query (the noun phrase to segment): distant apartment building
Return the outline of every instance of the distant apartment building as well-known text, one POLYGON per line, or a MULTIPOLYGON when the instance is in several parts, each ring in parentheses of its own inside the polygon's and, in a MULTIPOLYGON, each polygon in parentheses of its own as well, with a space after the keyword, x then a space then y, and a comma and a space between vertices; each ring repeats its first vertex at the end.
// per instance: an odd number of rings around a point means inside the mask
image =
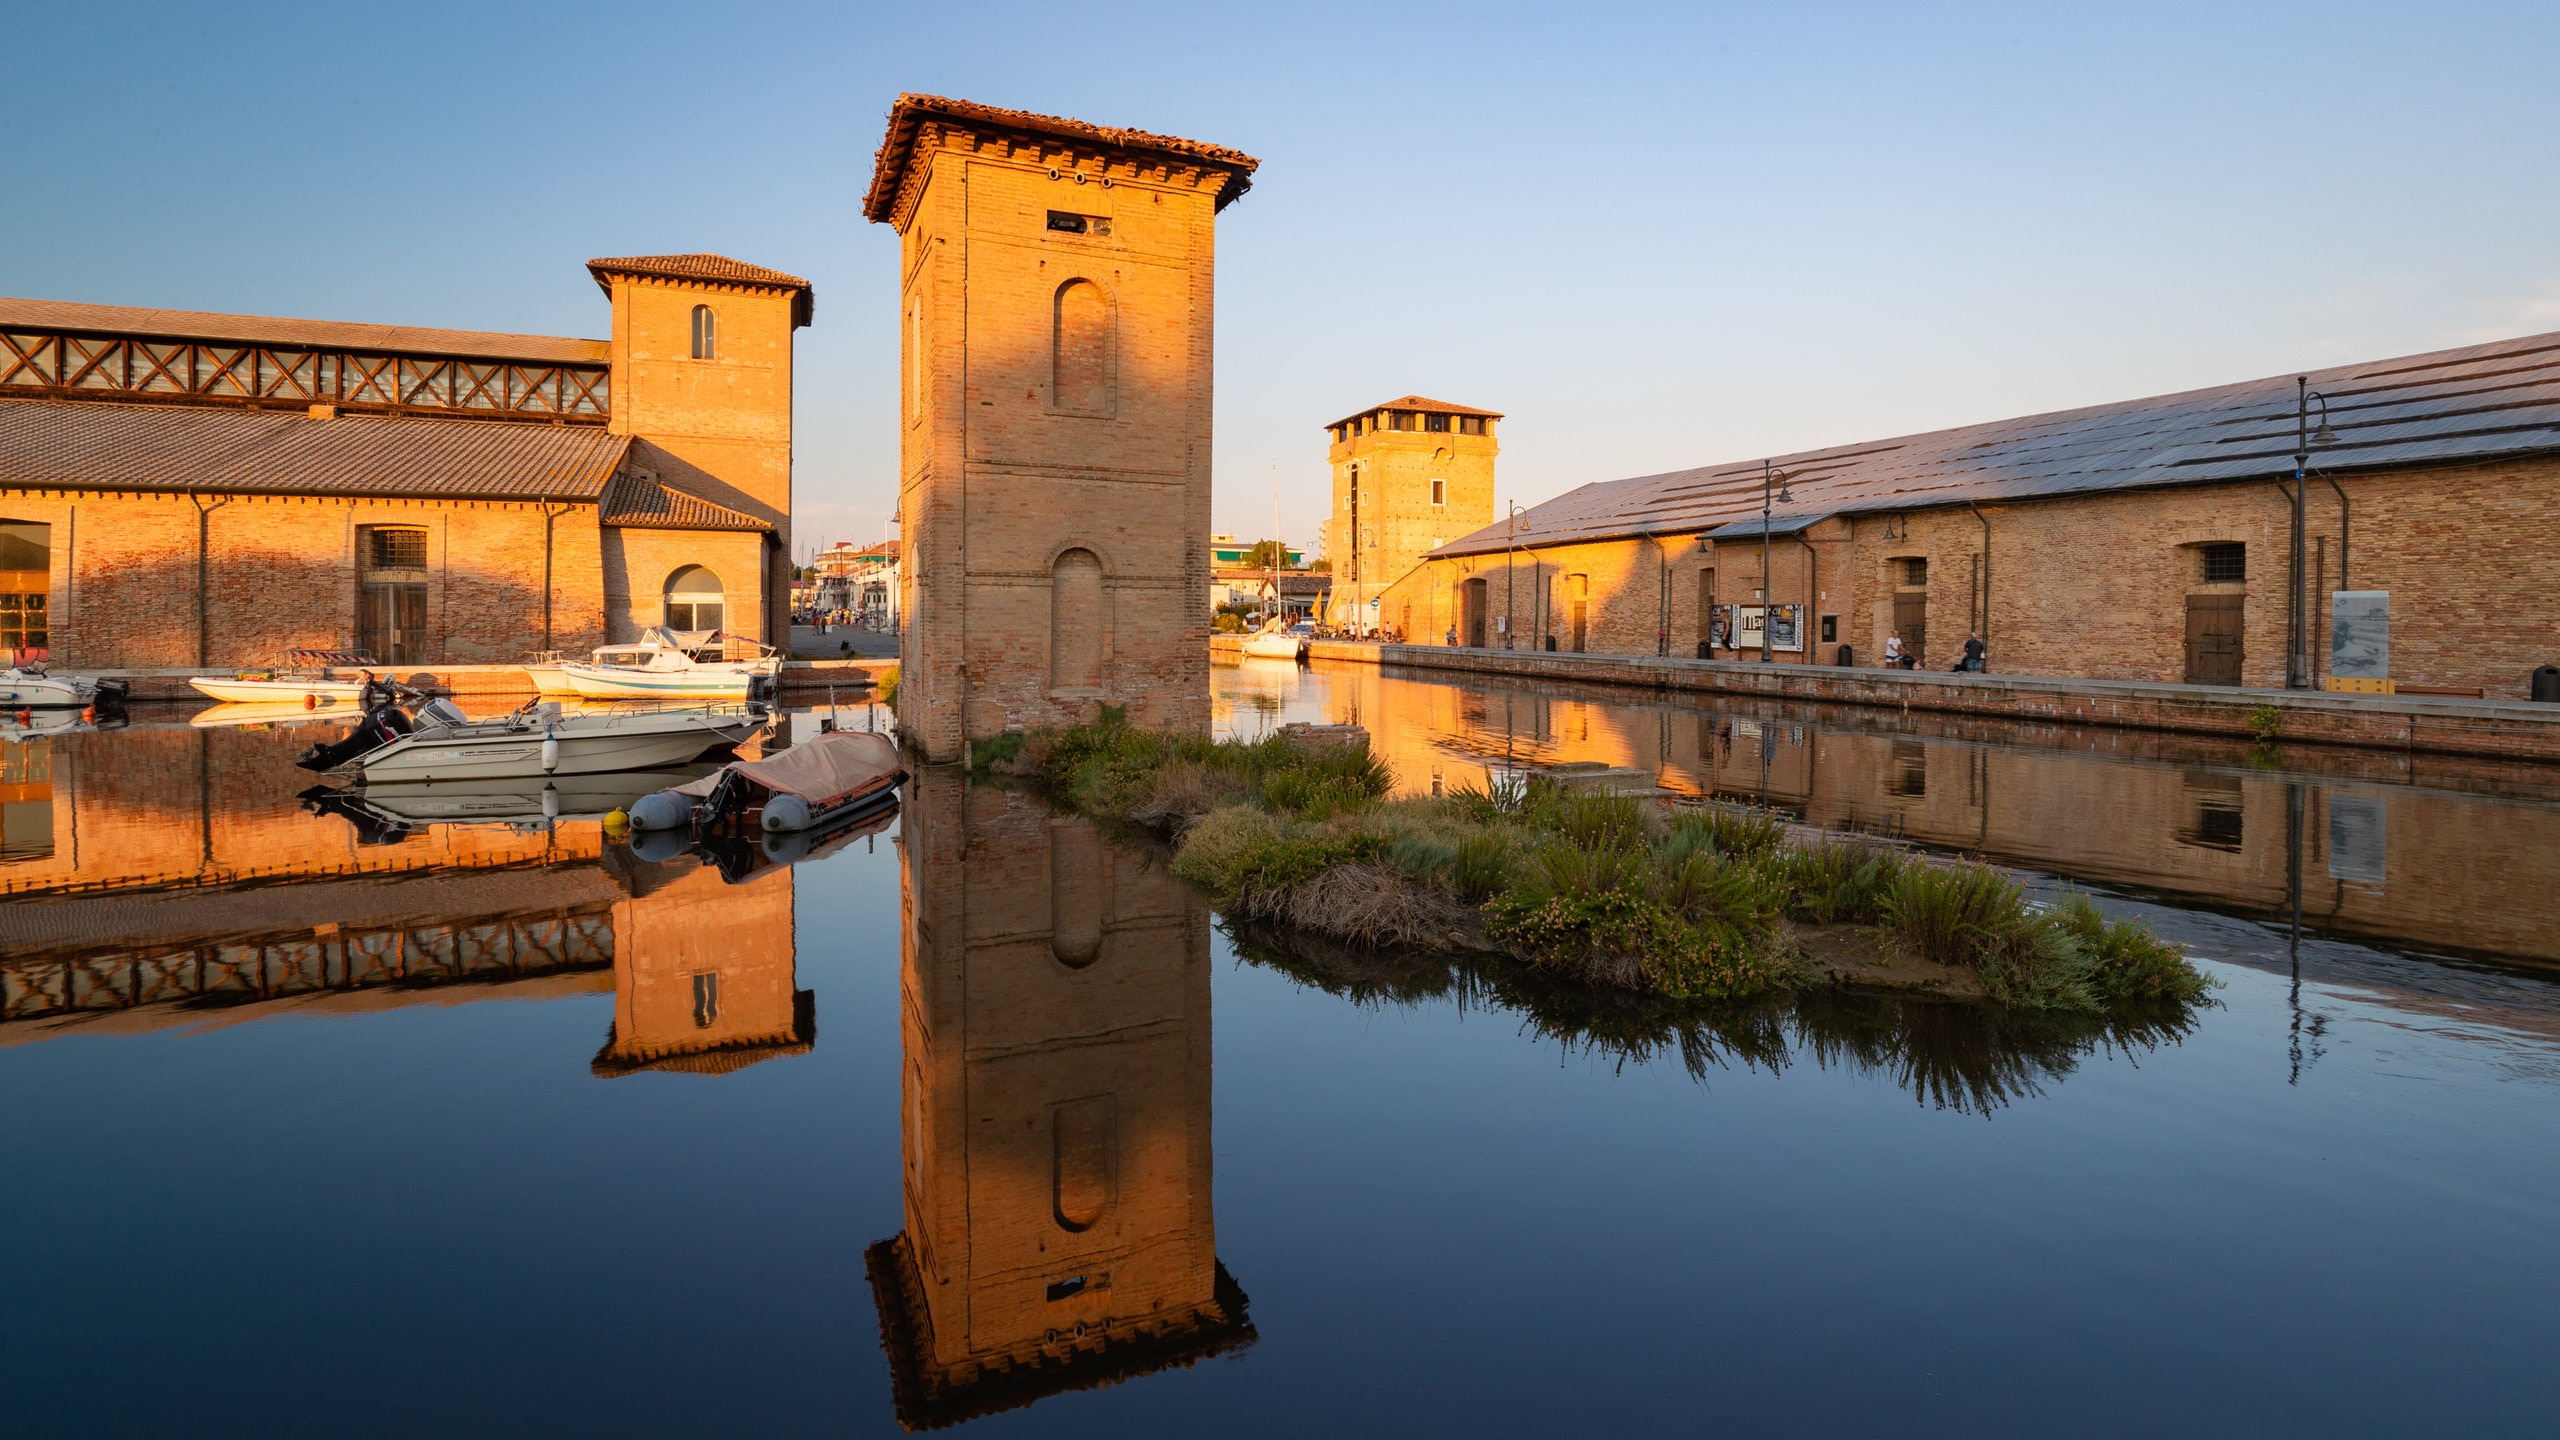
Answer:
POLYGON ((1333 504, 1324 528, 1323 550, 1332 567, 1332 599, 1327 615, 1340 623, 1372 623, 1379 617, 1366 607, 1441 545, 1481 530, 1493 521, 1497 413, 1408 394, 1328 425, 1333 504))

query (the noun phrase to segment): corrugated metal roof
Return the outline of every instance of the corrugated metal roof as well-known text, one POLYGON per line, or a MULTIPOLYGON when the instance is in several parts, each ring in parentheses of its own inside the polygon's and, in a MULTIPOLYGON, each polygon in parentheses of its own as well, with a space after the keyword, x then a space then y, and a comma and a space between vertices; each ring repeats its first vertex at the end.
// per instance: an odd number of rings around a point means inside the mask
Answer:
MULTIPOLYGON (((2262 479, 2291 474, 2296 436, 2296 376, 2288 376, 1773 457, 1795 499, 1789 513, 1806 518, 2053 497, 2083 492, 2262 479)), ((2337 443, 2312 449, 2313 469, 2341 473, 2452 463, 2560 449, 2560 334, 2545 334, 2310 373, 2311 388, 2325 393, 2337 443)), ((1749 517, 1756 534, 1763 461, 1754 460, 1590 484, 1521 513, 1518 542, 1539 546, 1648 533, 1692 533, 1749 517)), ((1441 556, 1488 553, 1505 549, 1510 531, 1499 522, 1431 552, 1441 556)))
POLYGON ((227 314, 22 298, 0 298, 0 327, 144 336, 166 339, 450 357, 536 361, 549 364, 601 365, 609 361, 609 343, 599 340, 227 314))
POLYGON ((1328 429, 1345 424, 1372 413, 1394 410, 1440 413, 1496 419, 1505 418, 1503 413, 1440 401, 1412 394, 1365 408, 1328 424, 1328 429))
MULTIPOLYGON (((1821 514, 1785 514, 1772 512, 1766 523, 1766 533, 1773 536, 1789 536, 1799 533, 1826 517, 1821 514)), ((1763 518, 1755 512, 1744 519, 1729 522, 1708 532, 1711 540, 1758 538, 1764 531, 1763 518)))
POLYGON ((624 474, 611 486, 601 506, 601 524, 639 528, 738 531, 771 531, 774 527, 765 521, 651 480, 624 474))
POLYGON ((629 438, 594 427, 483 423, 467 420, 357 417, 317 420, 301 412, 0 399, 0 487, 333 495, 596 500, 628 449, 629 438))

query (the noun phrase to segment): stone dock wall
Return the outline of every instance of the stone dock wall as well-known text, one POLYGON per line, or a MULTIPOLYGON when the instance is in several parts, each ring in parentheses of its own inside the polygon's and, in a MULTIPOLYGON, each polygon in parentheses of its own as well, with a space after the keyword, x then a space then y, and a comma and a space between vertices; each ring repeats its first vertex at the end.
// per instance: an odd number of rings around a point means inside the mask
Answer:
MULTIPOLYGON (((2560 705, 2412 696, 2364 696, 2288 690, 1724 661, 1319 640, 1310 645, 1310 658, 1436 671, 1447 675, 1605 685, 1882 709, 1954 713, 1986 719, 2159 731, 2255 740, 2265 711, 2274 711, 2280 740, 2560 764, 2560 705)), ((1235 658, 1239 641, 1213 636, 1212 654, 1235 658)))
MULTIPOLYGON (((413 684, 457 696, 534 696, 535 688, 520 665, 448 666, 414 668, 399 675, 413 684)), ((848 691, 875 686, 879 672, 896 666, 894 658, 786 662, 780 676, 783 694, 798 699, 821 698, 830 686, 848 691)), ((192 676, 228 678, 237 672, 234 667, 84 670, 78 673, 128 680, 133 701, 183 700, 200 702, 206 698, 187 683, 192 676)), ((382 673, 395 673, 391 666, 382 673)))

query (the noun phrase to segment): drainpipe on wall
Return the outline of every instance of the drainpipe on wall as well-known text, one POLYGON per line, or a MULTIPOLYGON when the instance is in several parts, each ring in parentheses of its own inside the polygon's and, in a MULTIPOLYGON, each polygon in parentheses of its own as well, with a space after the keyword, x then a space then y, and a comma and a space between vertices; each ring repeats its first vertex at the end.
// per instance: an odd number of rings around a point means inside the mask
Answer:
POLYGON ((2348 582, 2348 567, 2350 508, 2347 496, 2333 476, 2323 473, 2321 477, 2337 495, 2340 509, 2340 568, 2338 589, 2343 591, 2352 588, 2348 582))
POLYGON ((1968 501, 1968 507, 1983 527, 1984 545, 1982 559, 1981 635, 1985 651, 1985 674, 1988 670, 1991 639, 1992 553, 1992 534, 1988 520, 1976 505, 1968 501))
POLYGON ((197 620, 197 668, 209 668, 209 517, 211 512, 230 503, 230 497, 225 497, 208 506, 199 494, 189 491, 189 500, 197 510, 199 521, 198 583, 196 600, 197 620))
POLYGON ((1798 532, 1795 539, 1808 553, 1808 579, 1806 612, 1800 624, 1799 636, 1804 646, 1805 663, 1819 664, 1818 644, 1819 626, 1818 553, 1807 535, 1810 526, 1798 532))

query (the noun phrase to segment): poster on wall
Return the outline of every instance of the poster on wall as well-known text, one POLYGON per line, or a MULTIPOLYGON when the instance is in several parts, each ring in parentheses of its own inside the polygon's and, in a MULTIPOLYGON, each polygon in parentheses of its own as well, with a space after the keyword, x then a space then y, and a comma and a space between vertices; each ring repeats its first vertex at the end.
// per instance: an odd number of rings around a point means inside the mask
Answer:
MULTIPOLYGON (((1804 648, 1801 606, 1792 603, 1767 607, 1768 631, 1768 648, 1773 651, 1801 652, 1804 648)), ((1737 616, 1733 646, 1737 649, 1754 650, 1761 648, 1763 628, 1763 606, 1736 607, 1737 616)))
POLYGON ((2334 591, 2331 595, 2331 674, 2340 679, 2378 681, 2389 677, 2389 591, 2334 591))

